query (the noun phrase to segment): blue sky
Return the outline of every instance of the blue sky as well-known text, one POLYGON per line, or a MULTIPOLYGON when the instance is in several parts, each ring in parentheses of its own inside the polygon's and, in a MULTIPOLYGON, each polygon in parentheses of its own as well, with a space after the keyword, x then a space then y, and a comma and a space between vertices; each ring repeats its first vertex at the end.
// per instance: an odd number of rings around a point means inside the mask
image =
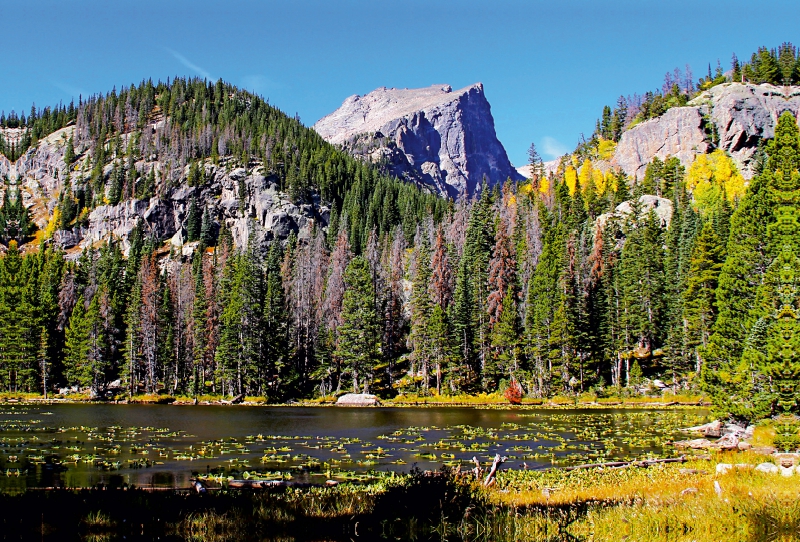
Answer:
POLYGON ((3 2, 4 31, 0 110, 28 111, 33 101, 40 107, 111 89, 115 85, 183 75, 224 79, 268 97, 271 103, 309 125, 336 108, 351 94, 364 94, 380 86, 412 88, 446 83, 458 88, 481 81, 493 110, 498 136, 516 165, 524 165, 529 144, 534 141, 546 160, 573 148, 583 132, 588 138, 604 104, 613 105, 619 95, 660 88, 665 72, 689 64, 697 78, 719 59, 726 70, 733 52, 745 58, 760 45, 775 46, 786 40, 800 44, 800 9, 791 1, 570 1, 326 0, 265 1, 71 0, 3 2))

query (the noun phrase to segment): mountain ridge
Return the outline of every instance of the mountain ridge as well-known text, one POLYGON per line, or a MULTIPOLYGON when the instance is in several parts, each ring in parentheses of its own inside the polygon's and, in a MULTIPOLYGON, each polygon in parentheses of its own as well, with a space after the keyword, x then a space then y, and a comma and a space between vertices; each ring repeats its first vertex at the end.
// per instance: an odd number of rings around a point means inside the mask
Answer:
POLYGON ((480 82, 455 91, 448 85, 437 85, 416 89, 400 89, 381 87, 363 96, 353 95, 347 98, 339 108, 314 124, 313 128, 328 141, 339 145, 355 156, 380 165, 389 173, 428 188, 436 193, 454 198, 473 195, 480 192, 484 177, 490 187, 509 179, 520 180, 524 179, 513 167, 504 148, 497 138, 490 106, 480 82))

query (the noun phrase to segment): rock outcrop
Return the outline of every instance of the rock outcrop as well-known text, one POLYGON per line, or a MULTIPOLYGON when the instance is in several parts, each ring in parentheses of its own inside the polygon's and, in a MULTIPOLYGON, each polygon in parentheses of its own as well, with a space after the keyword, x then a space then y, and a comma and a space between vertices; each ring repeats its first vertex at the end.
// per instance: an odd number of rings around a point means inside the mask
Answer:
MULTIPOLYGON (((200 212, 207 211, 214 230, 218 231, 224 224, 229 230, 237 247, 246 247, 250 239, 262 248, 273 239, 285 240, 293 231, 300 239, 309 237, 314 225, 327 226, 331 209, 313 194, 306 204, 294 204, 287 194, 278 190, 277 179, 264 176, 260 167, 248 169, 226 167, 224 162, 217 166, 205 164, 205 184, 190 188, 186 182, 179 182, 160 197, 124 201, 116 205, 101 205, 92 210, 85 223, 66 230, 56 230, 49 242, 61 248, 79 250, 111 238, 117 239, 126 253, 129 248, 129 234, 139 225, 146 235, 161 240, 173 239, 173 244, 183 247, 186 237, 186 223, 192 200, 200 212)), ((30 149, 13 164, 0 154, 0 174, 8 176, 12 184, 18 184, 25 205, 29 210, 38 228, 45 229, 63 190, 67 171, 64 162, 66 143, 73 130, 69 127, 52 134, 30 149)), ((138 161, 138 171, 160 170, 159 162, 138 161)))
MULTIPOLYGON (((638 201, 640 209, 640 216, 645 216, 652 211, 661 222, 662 227, 667 228, 671 222, 673 211, 673 204, 671 200, 652 195, 641 195, 638 201)), ((604 227, 607 221, 613 218, 617 218, 622 219, 629 215, 633 212, 634 208, 632 199, 619 204, 613 212, 605 213, 597 217, 596 221, 596 225, 600 227, 604 227)))
POLYGON ((672 156, 678 157, 684 165, 690 164, 698 154, 703 154, 709 151, 711 147, 703 126, 704 121, 698 107, 680 107, 670 109, 661 117, 644 122, 623 133, 615 153, 615 163, 629 175, 641 179, 644 175, 647 164, 655 157, 662 159, 672 156))
POLYGON ((249 173, 240 168, 228 172, 224 167, 215 167, 207 165, 207 175, 212 179, 201 187, 181 186, 171 192, 170 197, 145 200, 132 200, 115 205, 98 206, 89 214, 89 226, 82 231, 80 246, 87 246, 112 236, 121 240, 126 251, 129 233, 141 222, 144 226, 145 234, 151 233, 158 239, 173 239, 173 245, 181 246, 186 238, 185 225, 192 199, 196 202, 197 207, 208 211, 217 229, 224 223, 231 232, 235 246, 246 247, 251 237, 257 246, 274 239, 285 240, 293 231, 300 239, 309 238, 314 223, 327 226, 330 210, 315 196, 311 203, 299 206, 292 203, 287 194, 278 191, 276 181, 263 176, 260 167, 249 173), (239 181, 243 183, 245 195, 240 198, 239 181))
POLYGON ((482 84, 478 83, 457 91, 446 85, 437 85, 421 89, 394 89, 380 88, 364 96, 355 95, 347 98, 339 109, 319 120, 313 128, 329 142, 342 145, 352 154, 384 165, 389 173, 424 186, 437 193, 454 197, 464 194, 471 195, 479 191, 484 176, 491 186, 509 178, 520 181, 523 177, 512 166, 504 148, 497 138, 490 106, 485 97, 482 84))
POLYGON ((774 131, 779 117, 785 111, 789 111, 797 118, 800 113, 800 87, 775 87, 771 85, 754 85, 728 84, 714 87, 693 100, 692 104, 696 104, 712 121, 716 129, 716 146, 729 152, 740 165, 747 165, 760 140, 774 137, 774 131))
POLYGON ((785 111, 790 111, 796 118, 800 113, 800 87, 777 87, 767 84, 758 85, 734 83, 728 83, 713 87, 693 99, 688 106, 672 108, 659 118, 648 120, 623 133, 611 164, 621 167, 628 175, 642 179, 647 165, 655 156, 663 159, 669 156, 677 156, 685 166, 689 166, 697 155, 719 148, 729 152, 746 179, 752 176, 752 159, 760 140, 774 136, 774 128, 780 115, 785 111))

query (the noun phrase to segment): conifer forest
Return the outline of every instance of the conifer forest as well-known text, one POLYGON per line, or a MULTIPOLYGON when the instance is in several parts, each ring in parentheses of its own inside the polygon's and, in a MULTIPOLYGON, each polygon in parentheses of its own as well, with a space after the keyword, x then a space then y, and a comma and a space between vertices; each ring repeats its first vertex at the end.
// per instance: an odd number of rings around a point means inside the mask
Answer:
POLYGON ((781 115, 773 138, 759 148, 755 175, 746 182, 727 153, 715 149, 685 168, 677 158, 654 159, 639 182, 618 170, 596 167, 628 127, 686 102, 696 90, 738 79, 791 84, 800 80, 796 51, 760 49, 747 64, 734 59, 733 74, 709 73, 698 85, 677 77, 664 90, 606 108, 593 137, 547 169, 532 145, 529 180, 484 187, 474 196, 451 201, 389 176, 382 165, 360 162, 259 97, 225 83, 176 78, 165 83, 144 82, 73 103, 0 118, 0 125, 24 134, 12 141, 0 140, 0 152, 15 161, 56 130, 74 126, 63 157, 67 174, 47 228, 36 228, 15 179, 5 177, 0 220, 0 391, 54 393, 64 387, 88 391, 93 398, 140 394, 258 396, 277 403, 356 391, 390 397, 398 394, 449 395, 500 392, 518 384, 527 397, 636 394, 644 381, 661 380, 668 389, 702 393, 735 418, 751 421, 800 405, 800 335, 797 331, 800 263, 800 133, 793 114, 781 115), (237 246, 228 228, 197 200, 189 210, 184 229, 192 252, 177 250, 141 222, 125 243, 112 238, 68 255, 49 242, 55 233, 86 227, 89 213, 101 206, 168 196, 180 187, 203 189, 210 166, 261 172, 299 205, 325 201, 331 212, 305 236, 237 246))

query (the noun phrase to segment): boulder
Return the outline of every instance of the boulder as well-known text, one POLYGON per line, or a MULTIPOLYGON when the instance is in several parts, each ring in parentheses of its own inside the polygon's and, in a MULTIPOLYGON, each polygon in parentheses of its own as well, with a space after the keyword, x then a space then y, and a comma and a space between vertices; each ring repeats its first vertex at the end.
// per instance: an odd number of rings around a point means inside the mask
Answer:
MULTIPOLYGON (((670 200, 656 196, 650 195, 643 195, 639 197, 640 213, 640 217, 645 217, 649 212, 653 211, 661 222, 662 227, 668 227, 671 222, 673 211, 673 204, 670 200)), ((607 221, 613 218, 623 219, 633 212, 633 199, 620 203, 613 212, 603 214, 597 217, 595 224, 596 227, 604 227, 607 221)))
POLYGON ((772 463, 765 463, 760 464, 755 467, 754 471, 770 474, 775 474, 780 472, 780 467, 772 463))
POLYGON ((692 427, 685 429, 685 431, 690 432, 698 432, 708 437, 720 437, 722 434, 722 421, 716 420, 706 424, 692 427))
POLYGON ((732 434, 728 434, 723 436, 717 441, 713 443, 713 447, 722 450, 738 450, 739 438, 732 434))
POLYGON ((713 444, 710 440, 706 439, 693 439, 691 440, 681 441, 677 441, 672 444, 677 448, 700 449, 707 449, 712 448, 713 444))
POLYGON ((354 95, 347 98, 340 108, 319 120, 313 127, 327 141, 341 145, 353 155, 384 165, 392 174, 423 186, 436 193, 453 197, 463 194, 472 195, 479 191, 484 176, 490 187, 508 179, 521 180, 525 178, 513 167, 504 148, 497 138, 490 106, 481 82, 455 91, 447 84, 418 89, 400 89, 381 87, 364 96, 354 95))
POLYGON ((375 395, 359 393, 348 393, 338 398, 336 404, 339 406, 375 406, 381 404, 375 395))
POLYGON ((797 465, 800 463, 800 454, 794 453, 776 453, 774 456, 777 463, 778 464, 783 467, 789 467, 797 465))
POLYGON ((745 428, 739 425, 730 423, 724 425, 721 430, 722 435, 733 435, 740 439, 744 438, 746 432, 745 428))
POLYGON ((716 473, 722 475, 726 474, 727 473, 734 468, 732 464, 722 463, 720 463, 716 465, 716 473))

